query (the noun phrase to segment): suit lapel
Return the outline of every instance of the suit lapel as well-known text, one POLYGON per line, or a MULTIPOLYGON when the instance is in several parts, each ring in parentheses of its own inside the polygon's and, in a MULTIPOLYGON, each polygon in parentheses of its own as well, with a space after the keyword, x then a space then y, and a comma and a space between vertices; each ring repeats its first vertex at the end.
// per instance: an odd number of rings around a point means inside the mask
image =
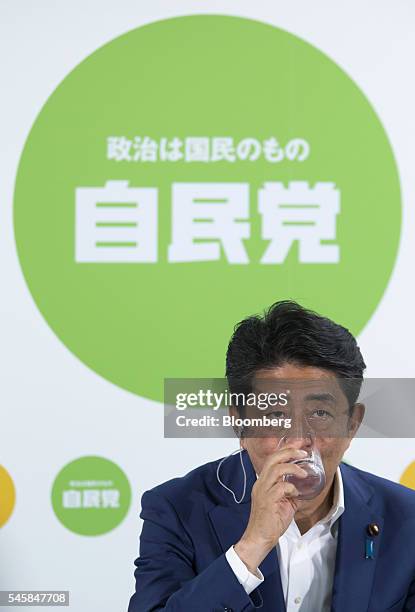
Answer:
POLYGON ((339 519, 338 537, 335 570, 332 598, 332 612, 364 612, 368 609, 379 547, 382 535, 383 517, 380 511, 374 503, 373 490, 369 485, 363 486, 360 478, 347 465, 341 464, 341 468, 344 488, 345 510, 339 519), (378 536, 374 538, 374 559, 365 559, 365 543, 368 536, 366 530, 369 523, 377 523, 381 529, 378 536))
MULTIPOLYGON (((240 539, 244 532, 248 522, 251 508, 251 499, 250 495, 252 487, 256 479, 255 471, 247 453, 244 449, 242 457, 246 471, 247 482, 245 495, 241 503, 237 504, 230 493, 224 489, 220 492, 221 498, 220 502, 209 511, 209 517, 213 528, 216 534, 223 552, 225 552, 240 539)), ((249 595, 257 606, 263 604, 263 610, 274 609, 285 611, 285 604, 282 590, 278 560, 276 548, 273 548, 259 567, 265 578, 264 582, 249 595)), ((243 472, 238 454, 230 457, 223 463, 220 472, 220 477, 223 483, 234 491, 238 500, 243 490, 243 472)))

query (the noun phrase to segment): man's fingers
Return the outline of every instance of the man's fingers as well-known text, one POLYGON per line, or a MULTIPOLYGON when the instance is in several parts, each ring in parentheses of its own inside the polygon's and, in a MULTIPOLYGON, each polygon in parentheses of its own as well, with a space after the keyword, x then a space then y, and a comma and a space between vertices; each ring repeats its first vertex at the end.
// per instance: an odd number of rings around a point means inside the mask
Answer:
POLYGON ((267 477, 267 479, 258 479, 254 486, 253 491, 253 495, 262 495, 267 493, 280 482, 282 482, 284 475, 289 474, 300 478, 304 478, 307 476, 307 472, 297 464, 291 463, 279 464, 274 468, 274 472, 267 477))
POLYGON ((284 498, 296 498, 299 494, 298 490, 293 483, 285 482, 280 482, 276 485, 275 492, 276 497, 274 501, 278 502, 279 501, 284 498))
POLYGON ((264 477, 272 468, 272 467, 280 463, 286 463, 291 460, 303 458, 307 456, 307 452, 301 449, 291 447, 287 447, 287 448, 279 450, 274 453, 268 457, 264 464, 264 465, 260 475, 264 474, 264 477))
POLYGON ((268 479, 264 484, 267 490, 271 489, 274 486, 283 480, 284 475, 293 475, 300 478, 305 478, 308 474, 301 466, 293 463, 286 464, 282 464, 275 468, 275 472, 272 479, 268 479))
MULTIPOLYGON (((308 474, 302 469, 301 465, 294 463, 276 463, 268 470, 266 472, 262 471, 258 479, 261 486, 264 487, 264 490, 269 490, 277 481, 281 480, 284 474, 292 474, 296 475, 300 477, 304 477, 308 474)), ((296 459, 305 458, 301 456, 296 459)))

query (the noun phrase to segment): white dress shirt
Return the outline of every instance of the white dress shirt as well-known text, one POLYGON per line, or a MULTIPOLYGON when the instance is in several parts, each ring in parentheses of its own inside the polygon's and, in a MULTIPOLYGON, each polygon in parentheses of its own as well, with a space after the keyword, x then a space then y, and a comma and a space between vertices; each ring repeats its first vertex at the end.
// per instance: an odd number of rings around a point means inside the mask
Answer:
MULTIPOLYGON (((301 536, 294 518, 285 532, 279 539, 277 550, 283 594, 288 612, 330 612, 332 590, 337 543, 337 520, 344 511, 344 493, 341 472, 338 466, 334 480, 334 489, 333 504, 327 515, 301 536)), ((226 553, 226 557, 237 578, 248 594, 263 582, 264 577, 258 568, 259 578, 250 572, 231 546, 226 553)))

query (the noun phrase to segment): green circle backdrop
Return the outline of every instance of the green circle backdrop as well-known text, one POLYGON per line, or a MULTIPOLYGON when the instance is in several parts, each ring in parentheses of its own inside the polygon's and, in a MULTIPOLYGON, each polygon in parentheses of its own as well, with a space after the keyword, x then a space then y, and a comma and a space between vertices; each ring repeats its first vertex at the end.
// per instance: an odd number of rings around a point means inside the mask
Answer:
POLYGON ((52 487, 52 505, 55 513, 60 522, 71 531, 80 535, 91 536, 101 535, 110 531, 119 525, 125 517, 129 509, 131 501, 131 489, 128 479, 120 467, 108 459, 97 456, 85 456, 74 460, 64 466, 56 477, 52 487), (100 495, 102 489, 110 489, 118 492, 117 507, 104 507, 100 499, 100 507, 84 507, 82 499, 84 491, 97 491, 100 495), (69 490, 79 492, 82 507, 66 507, 63 503, 63 492, 69 490))
POLYGON ((91 54, 64 79, 44 105, 29 134, 18 169, 15 192, 15 233, 19 258, 28 287, 44 318, 66 347, 94 371, 122 388, 152 399, 162 400, 164 377, 221 377, 224 373, 224 355, 235 322, 250 314, 257 313, 279 299, 294 299, 330 317, 358 334, 369 320, 382 297, 392 271, 399 243, 401 216, 399 180, 393 154, 384 130, 372 107, 355 83, 326 55, 295 36, 270 25, 238 17, 203 15, 174 18, 153 23, 126 33, 91 54), (75 210, 75 188, 82 186, 102 187, 109 180, 129 180, 131 186, 158 188, 158 262, 150 264, 76 263, 74 254, 75 210), (223 254, 218 262, 168 263, 167 251, 171 235, 171 187, 173 182, 249 182, 251 238, 244 242, 251 262, 246 265, 229 264, 223 254), (264 265, 259 262, 269 242, 261 238, 257 193, 266 181, 334 182, 341 194, 341 211, 337 218, 336 242, 340 248, 339 264, 300 264, 295 244, 282 264, 264 265), (275 136, 282 144, 298 136, 310 142, 311 152, 306 161, 271 164, 267 160, 205 163, 166 162, 148 163, 115 162, 106 158, 106 140, 111 135, 163 137, 230 136, 237 141, 250 136, 260 140, 275 136))

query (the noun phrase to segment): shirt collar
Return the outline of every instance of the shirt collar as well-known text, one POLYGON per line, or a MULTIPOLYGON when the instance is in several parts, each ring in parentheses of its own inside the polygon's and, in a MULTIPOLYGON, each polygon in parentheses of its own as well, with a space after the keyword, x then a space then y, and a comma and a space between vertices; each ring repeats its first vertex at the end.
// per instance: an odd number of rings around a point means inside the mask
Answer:
POLYGON ((337 520, 343 513, 345 509, 344 498, 344 490, 342 477, 340 468, 338 465, 334 478, 333 504, 327 515, 319 522, 328 524, 330 529, 333 533, 332 527, 337 520))
POLYGON ((334 482, 334 489, 333 510, 333 514, 331 519, 333 523, 345 510, 344 493, 343 481, 340 467, 338 465, 336 472, 334 482))

